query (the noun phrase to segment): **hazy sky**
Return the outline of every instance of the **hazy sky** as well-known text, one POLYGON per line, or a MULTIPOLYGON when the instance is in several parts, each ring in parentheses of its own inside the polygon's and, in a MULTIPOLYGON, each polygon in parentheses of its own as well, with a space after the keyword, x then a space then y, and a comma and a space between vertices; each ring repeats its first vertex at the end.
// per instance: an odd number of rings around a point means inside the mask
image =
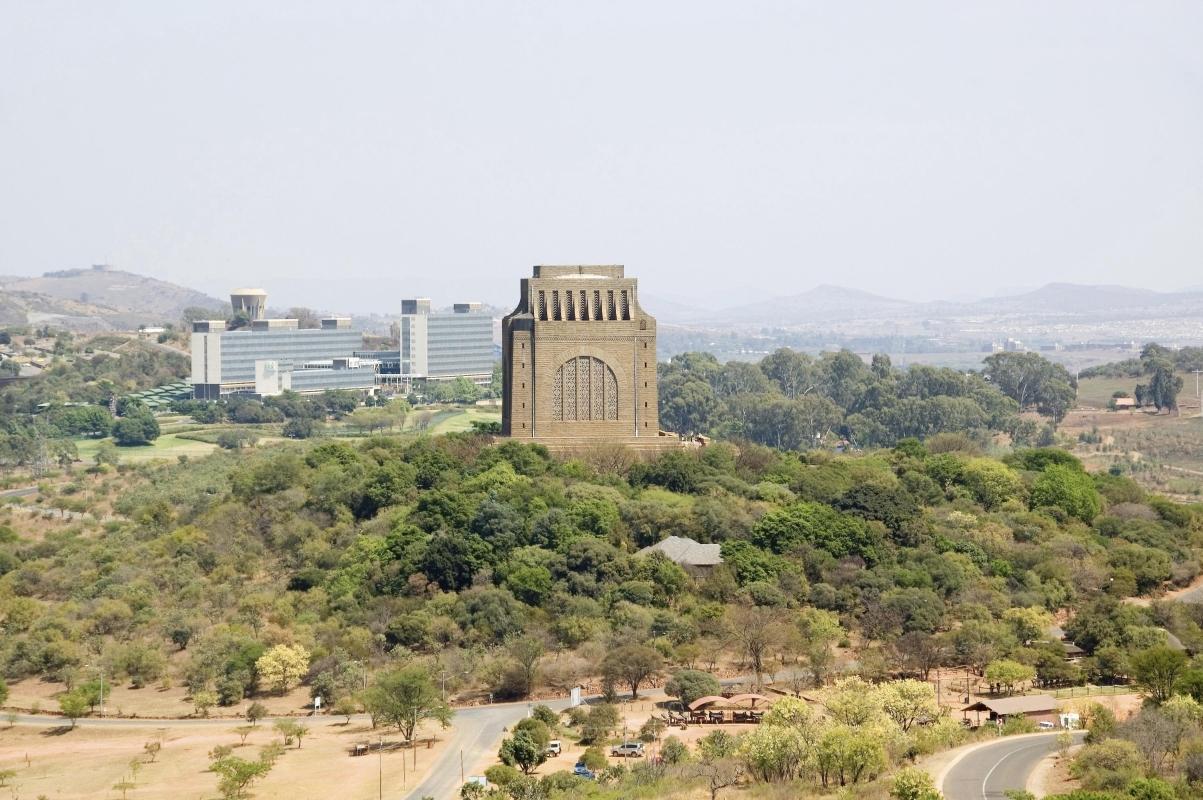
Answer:
POLYGON ((220 294, 237 284, 264 285, 275 304, 395 312, 403 295, 429 295, 440 305, 468 298, 512 305, 520 278, 534 263, 625 263, 646 294, 717 306, 834 283, 915 299, 972 295, 1057 280, 1178 288, 1203 282, 1203 2, 1183 2, 977 2, 546 2, 140 2, 0 0, 0 274, 32 274, 104 261, 220 294))

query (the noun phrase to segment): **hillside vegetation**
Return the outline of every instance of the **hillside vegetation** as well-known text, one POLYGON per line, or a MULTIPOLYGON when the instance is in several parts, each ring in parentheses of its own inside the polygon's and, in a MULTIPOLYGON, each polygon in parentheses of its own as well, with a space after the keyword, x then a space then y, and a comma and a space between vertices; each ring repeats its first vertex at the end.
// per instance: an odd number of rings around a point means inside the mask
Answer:
POLYGON ((602 654, 620 645, 649 642, 665 664, 692 665, 723 652, 759 673, 776 664, 806 667, 818 683, 828 677, 830 651, 806 639, 810 614, 833 614, 869 676, 924 671, 935 663, 970 663, 980 670, 1003 656, 1032 663, 1040 681, 1115 680, 1125 673, 1111 660, 1068 665, 1041 645, 1040 621, 1059 608, 1105 609, 1106 624, 1091 645, 1148 645, 1167 625, 1186 641, 1203 645, 1197 622, 1183 611, 1169 619, 1117 604, 1121 598, 1188 581, 1197 573, 1197 518, 1191 510, 1148 496, 1128 479, 1086 474, 1060 451, 1021 451, 1004 463, 962 452, 931 453, 916 444, 864 458, 781 453, 750 444, 668 454, 654 462, 628 465, 606 453, 561 465, 539 448, 465 433, 407 442, 379 436, 354 445, 339 442, 303 443, 131 471, 103 482, 124 520, 91 531, 76 527, 34 542, 6 528, 0 551, 0 607, 6 631, 0 654, 8 678, 37 675, 70 683, 82 665, 102 654, 115 674, 145 683, 163 679, 171 649, 188 649, 174 678, 231 704, 266 688, 253 665, 274 644, 300 644, 313 656, 307 677, 342 681, 357 658, 377 665, 425 657, 470 673, 470 683, 506 696, 525 696, 540 681, 555 685, 598 672, 602 654), (726 564, 700 582, 660 556, 640 557, 635 551, 672 534, 721 543, 726 564), (575 655, 557 662, 571 677, 515 669, 511 644, 524 636, 575 655), (765 650, 740 640, 758 619, 774 643, 765 650))

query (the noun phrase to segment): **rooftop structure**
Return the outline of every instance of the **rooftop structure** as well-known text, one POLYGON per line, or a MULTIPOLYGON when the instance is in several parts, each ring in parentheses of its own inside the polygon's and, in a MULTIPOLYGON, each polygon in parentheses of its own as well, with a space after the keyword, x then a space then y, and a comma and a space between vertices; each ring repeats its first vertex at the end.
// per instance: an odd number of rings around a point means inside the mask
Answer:
POLYGON ((1026 715, 1047 712, 1056 710, 1058 706, 1055 698, 1049 695, 1029 695, 1000 698, 990 698, 981 700, 964 707, 963 711, 987 711, 991 713, 991 718, 998 716, 1026 715))
POLYGON ((670 560, 684 567, 699 569, 709 569, 723 562, 720 544, 704 544, 687 537, 670 536, 661 541, 638 551, 638 555, 645 556, 656 552, 661 553, 670 560))
POLYGON ((244 315, 251 320, 258 320, 263 318, 266 308, 267 294, 263 289, 253 288, 238 288, 231 291, 231 306, 235 315, 244 315))

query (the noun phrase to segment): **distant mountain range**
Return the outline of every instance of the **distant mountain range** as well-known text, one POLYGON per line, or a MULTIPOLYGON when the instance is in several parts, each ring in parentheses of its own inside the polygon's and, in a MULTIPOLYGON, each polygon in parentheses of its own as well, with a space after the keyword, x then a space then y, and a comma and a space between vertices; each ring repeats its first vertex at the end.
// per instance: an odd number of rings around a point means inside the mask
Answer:
MULTIPOLYGON (((1203 287, 1167 292, 1111 285, 1051 283, 1037 289, 970 301, 914 302, 835 285, 820 285, 806 292, 715 310, 655 295, 641 295, 641 305, 663 323, 702 328, 831 326, 862 321, 906 321, 1015 318, 1088 320, 1130 320, 1186 317, 1203 319, 1203 287)), ((48 273, 40 277, 0 277, 0 325, 42 324, 82 331, 127 330, 143 325, 179 321, 185 308, 198 307, 219 310, 227 307, 227 301, 165 281, 117 269, 97 267, 48 273)))
POLYGON ((918 305, 913 302, 886 297, 860 290, 826 284, 802 293, 735 307, 716 313, 716 321, 731 323, 757 322, 768 325, 790 325, 792 320, 808 320, 840 318, 852 313, 858 316, 889 316, 904 313, 908 314, 918 305))
POLYGON ((1172 292, 1164 292, 1120 286, 1059 283, 1050 283, 1035 290, 962 302, 944 301, 919 302, 887 297, 860 290, 831 285, 822 285, 805 292, 714 311, 691 309, 686 305, 647 298, 643 304, 649 312, 670 324, 717 326, 793 326, 835 321, 899 319, 952 319, 966 317, 1010 315, 1071 318, 1195 316, 1203 316, 1203 291, 1194 289, 1172 292))
POLYGON ((220 309, 229 304, 200 292, 157 279, 115 269, 95 267, 90 269, 75 269, 49 273, 39 277, 0 277, 0 324, 22 324, 47 325, 81 331, 128 330, 143 325, 178 321, 186 307, 220 309))

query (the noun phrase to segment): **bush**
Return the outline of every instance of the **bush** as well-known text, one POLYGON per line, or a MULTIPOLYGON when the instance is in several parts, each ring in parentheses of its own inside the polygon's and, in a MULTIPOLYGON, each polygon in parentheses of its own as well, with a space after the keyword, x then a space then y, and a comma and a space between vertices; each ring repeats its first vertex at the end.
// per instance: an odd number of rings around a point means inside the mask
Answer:
POLYGON ((533 718, 543 723, 547 728, 549 732, 553 733, 558 729, 559 723, 559 714, 548 706, 543 704, 539 704, 534 706, 531 713, 533 718))
POLYGON ((1008 717, 1001 730, 1002 735, 1006 736, 1011 735, 1032 733, 1038 730, 1036 723, 1028 718, 1020 716, 1013 716, 1008 717))
POLYGON ((284 437, 294 439, 306 439, 311 437, 316 433, 317 425, 314 420, 307 418, 295 418, 290 420, 283 426, 282 433, 284 437))
POLYGON ((670 696, 678 698, 683 707, 704 696, 721 694, 721 686, 716 678, 709 673, 698 670, 681 670, 673 675, 664 688, 665 693, 670 696))
POLYGON ((513 767, 508 765, 500 764, 488 767, 484 773, 484 777, 491 783, 504 788, 521 777, 521 773, 513 767))
POLYGON ((618 723, 619 717, 616 707, 610 704, 604 703, 592 708, 582 726, 581 733, 581 742, 585 744, 594 744, 603 742, 618 723))
POLYGON ((1145 760, 1138 747, 1133 742, 1112 738, 1098 744, 1089 745, 1070 763, 1070 774, 1081 781, 1084 788, 1090 790, 1122 790, 1144 774, 1145 760))
POLYGON ((661 745, 661 756, 665 762, 671 765, 679 764, 688 760, 690 755, 688 747, 675 736, 668 736, 661 745))
POLYGON ((607 766, 608 762, 603 750, 600 746, 590 746, 583 753, 580 760, 587 768, 595 772, 602 770, 607 766))
POLYGON ((890 796, 896 800, 940 800, 941 795, 935 786, 932 778, 926 771, 912 767, 901 770, 895 777, 890 787, 890 796))
POLYGON ((160 436, 160 427, 152 413, 147 410, 141 410, 131 415, 120 418, 113 424, 112 437, 118 446, 136 446, 149 444, 160 436))

